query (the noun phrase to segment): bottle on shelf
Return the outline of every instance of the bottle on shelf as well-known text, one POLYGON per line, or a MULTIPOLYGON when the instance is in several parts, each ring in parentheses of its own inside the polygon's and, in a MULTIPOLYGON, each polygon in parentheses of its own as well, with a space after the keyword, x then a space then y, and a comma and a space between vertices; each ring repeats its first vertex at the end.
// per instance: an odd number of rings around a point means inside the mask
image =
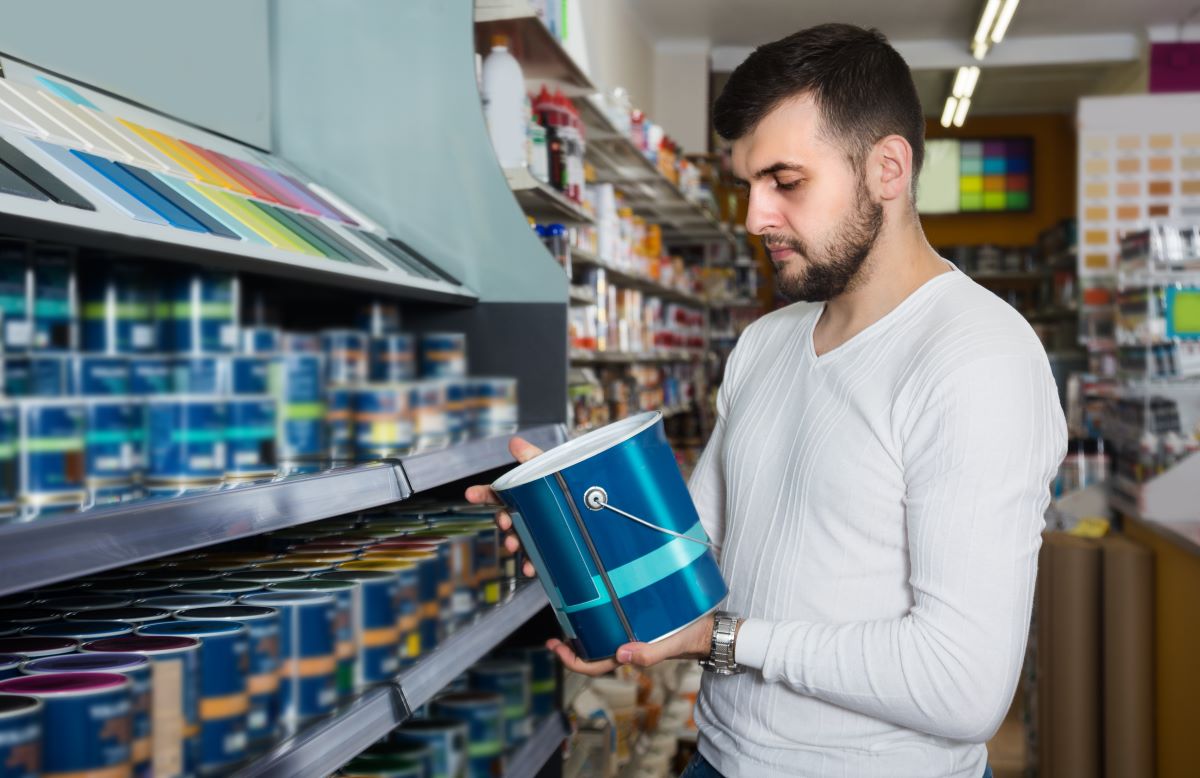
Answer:
POLYGON ((508 50, 508 36, 496 35, 492 41, 492 49, 482 63, 482 94, 485 114, 490 138, 501 166, 509 169, 526 167, 526 97, 523 74, 519 63, 508 50))

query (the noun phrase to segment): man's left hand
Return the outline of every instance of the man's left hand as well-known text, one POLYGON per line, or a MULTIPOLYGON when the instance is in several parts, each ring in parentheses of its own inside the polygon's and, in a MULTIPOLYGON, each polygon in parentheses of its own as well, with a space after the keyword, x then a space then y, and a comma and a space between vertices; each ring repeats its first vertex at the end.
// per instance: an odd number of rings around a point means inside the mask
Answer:
POLYGON ((710 655, 713 626, 713 617, 708 615, 668 638, 652 643, 633 642, 619 646, 615 658, 589 662, 580 659, 569 645, 557 639, 550 639, 545 646, 557 655, 559 659, 567 669, 589 676, 598 676, 609 672, 619 665, 627 664, 642 667, 649 667, 669 659, 704 659, 710 655))

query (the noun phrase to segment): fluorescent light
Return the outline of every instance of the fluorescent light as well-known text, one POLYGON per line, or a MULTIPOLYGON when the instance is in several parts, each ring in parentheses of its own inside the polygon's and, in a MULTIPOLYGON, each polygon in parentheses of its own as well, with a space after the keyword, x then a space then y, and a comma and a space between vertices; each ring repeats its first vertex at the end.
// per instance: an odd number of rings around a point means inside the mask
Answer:
POLYGON ((993 44, 998 43, 1002 41, 1017 7, 1019 0, 1005 0, 1004 4, 998 15, 990 37, 993 44))
POLYGON ((952 119, 955 114, 958 101, 954 96, 948 96, 940 121, 941 125, 946 128, 951 127, 952 119))
POLYGON ((979 23, 973 38, 976 43, 986 42, 1000 7, 1001 0, 987 0, 980 18, 979 23))
POLYGON ((954 82, 952 90, 952 95, 959 98, 966 97, 971 97, 979 76, 980 69, 975 66, 963 66, 958 69, 954 82))
POLYGON ((953 125, 956 127, 962 127, 968 112, 971 102, 970 98, 963 98, 958 101, 958 105, 953 116, 953 125))
POLYGON ((983 60, 989 49, 989 45, 986 41, 982 42, 977 41, 972 44, 972 51, 973 55, 976 60, 983 60))

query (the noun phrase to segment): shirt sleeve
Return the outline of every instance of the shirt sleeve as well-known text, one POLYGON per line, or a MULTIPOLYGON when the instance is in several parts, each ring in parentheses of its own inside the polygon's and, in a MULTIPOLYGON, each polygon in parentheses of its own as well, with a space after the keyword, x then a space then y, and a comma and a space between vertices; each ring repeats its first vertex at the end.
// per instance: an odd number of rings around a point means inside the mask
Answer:
POLYGON ((1020 673, 1028 631, 1039 550, 1050 481, 1066 452, 1066 426, 1045 355, 1020 355, 980 358, 957 368, 933 390, 903 438, 902 459, 906 484, 905 508, 909 550, 912 606, 902 618, 840 624, 750 619, 743 623, 736 641, 736 661, 761 671, 766 681, 786 683, 801 693, 911 729, 961 741, 986 742, 1006 716, 1020 673))

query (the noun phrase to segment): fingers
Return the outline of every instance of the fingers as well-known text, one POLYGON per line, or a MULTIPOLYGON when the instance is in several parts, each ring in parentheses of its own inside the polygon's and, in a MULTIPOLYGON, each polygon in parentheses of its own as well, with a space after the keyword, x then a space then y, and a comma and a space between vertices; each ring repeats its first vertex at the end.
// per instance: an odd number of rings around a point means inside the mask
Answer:
POLYGON ((529 560, 525 560, 522 567, 522 571, 526 577, 535 577, 536 573, 535 568, 529 560))
POLYGON ((509 531, 512 527, 512 521, 511 517, 507 512, 502 510, 497 512, 495 515, 495 520, 498 527, 503 531, 509 531))
POLYGON ((564 667, 575 672, 590 676, 597 676, 605 674, 616 668, 617 662, 611 659, 588 662, 580 659, 566 643, 556 639, 552 639, 546 642, 546 647, 556 655, 564 667))
POLYGON ((508 534, 504 536, 503 544, 506 550, 510 553, 515 553, 521 549, 519 540, 512 534, 508 534))
POLYGON ((509 451, 519 463, 523 463, 543 453, 541 449, 520 437, 514 437, 510 440, 509 447, 509 451))
POLYGON ((488 485, 475 485, 468 488, 465 493, 466 500, 474 504, 493 505, 498 505, 502 504, 497 494, 488 485))

